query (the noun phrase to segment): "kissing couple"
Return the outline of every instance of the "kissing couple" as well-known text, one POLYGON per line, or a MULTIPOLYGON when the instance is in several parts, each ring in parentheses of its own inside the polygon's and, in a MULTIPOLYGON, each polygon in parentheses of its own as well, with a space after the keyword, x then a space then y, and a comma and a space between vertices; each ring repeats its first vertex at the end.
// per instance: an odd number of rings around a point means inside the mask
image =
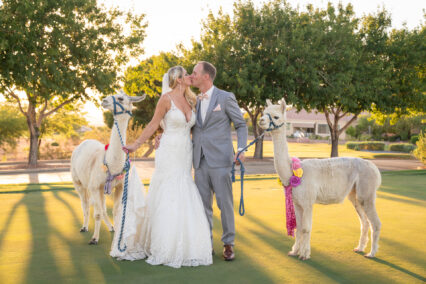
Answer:
MULTIPOLYGON (((149 264, 156 265, 162 264, 173 267, 207 265, 212 264, 213 246, 212 228, 213 224, 213 195, 216 195, 217 204, 221 212, 223 252, 223 257, 227 262, 234 259, 235 226, 231 174, 231 168, 238 152, 247 145, 247 127, 234 94, 215 87, 213 83, 216 76, 216 68, 209 62, 201 61, 196 64, 190 76, 182 66, 171 67, 163 77, 162 94, 157 104, 153 118, 136 141, 123 147, 124 151, 134 152, 162 126, 164 130, 155 155, 155 168, 150 184, 146 200, 144 216, 140 228, 131 228, 136 233, 132 243, 127 243, 127 250, 123 253, 115 249, 116 235, 114 238, 111 256, 126 260, 146 259, 149 264), (231 134, 231 123, 233 123, 238 137, 238 151, 234 153, 231 134), (196 96, 191 90, 190 85, 198 88, 201 94, 196 96), (191 174, 193 164, 195 181, 191 174)), ((239 159, 244 162, 244 153, 240 153, 239 159)))

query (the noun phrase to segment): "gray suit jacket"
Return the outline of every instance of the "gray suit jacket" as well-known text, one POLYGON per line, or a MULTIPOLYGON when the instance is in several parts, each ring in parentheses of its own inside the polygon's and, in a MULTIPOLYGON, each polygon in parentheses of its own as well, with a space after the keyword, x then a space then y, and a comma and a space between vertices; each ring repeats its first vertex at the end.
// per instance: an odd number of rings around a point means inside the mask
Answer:
POLYGON ((197 118, 196 123, 192 129, 193 149, 193 162, 195 170, 199 167, 202 153, 204 154, 206 161, 209 166, 214 168, 223 167, 228 167, 232 166, 234 155, 231 133, 231 122, 233 122, 237 133, 238 141, 238 148, 244 148, 247 144, 247 139, 248 133, 246 124, 233 93, 227 92, 214 87, 211 99, 207 111, 204 124, 201 119, 199 100, 197 103, 196 110, 197 118), (212 111, 220 105, 220 111, 212 111))

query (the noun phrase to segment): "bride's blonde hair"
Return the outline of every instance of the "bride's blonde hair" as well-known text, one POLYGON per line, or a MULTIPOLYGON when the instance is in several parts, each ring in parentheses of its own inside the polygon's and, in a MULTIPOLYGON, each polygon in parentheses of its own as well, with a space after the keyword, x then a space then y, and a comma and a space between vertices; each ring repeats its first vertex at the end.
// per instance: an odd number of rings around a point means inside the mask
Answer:
MULTIPOLYGON (((181 66, 174 66, 168 70, 169 84, 169 88, 173 89, 177 86, 178 82, 177 79, 179 78, 183 80, 184 79, 185 69, 181 66)), ((184 95, 184 96, 187 101, 193 110, 195 109, 196 103, 197 98, 194 92, 193 93, 189 86, 185 88, 184 95)))

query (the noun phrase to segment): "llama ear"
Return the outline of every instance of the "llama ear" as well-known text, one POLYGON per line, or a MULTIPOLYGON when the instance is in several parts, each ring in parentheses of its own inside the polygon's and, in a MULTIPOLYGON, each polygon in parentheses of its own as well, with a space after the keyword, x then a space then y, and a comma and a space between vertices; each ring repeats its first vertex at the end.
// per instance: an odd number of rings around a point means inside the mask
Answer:
POLYGON ((146 98, 146 94, 141 95, 143 96, 130 96, 128 97, 129 99, 132 103, 136 103, 141 101, 145 99, 146 98))
POLYGON ((268 99, 266 99, 266 102, 268 107, 272 105, 272 102, 268 99))
POLYGON ((280 102, 281 104, 281 109, 283 113, 284 111, 285 113, 286 109, 287 106, 284 98, 282 98, 280 102))

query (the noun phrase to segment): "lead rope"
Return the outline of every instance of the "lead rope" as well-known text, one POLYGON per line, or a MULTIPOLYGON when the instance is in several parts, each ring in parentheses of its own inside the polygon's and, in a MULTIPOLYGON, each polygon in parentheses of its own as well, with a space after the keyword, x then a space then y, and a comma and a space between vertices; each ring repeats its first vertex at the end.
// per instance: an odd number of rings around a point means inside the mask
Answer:
MULTIPOLYGON (((274 123, 270 114, 267 114, 270 122, 268 128, 261 135, 256 138, 240 151, 238 153, 236 157, 236 161, 240 162, 240 171, 241 191, 239 208, 239 212, 240 216, 244 216, 245 212, 244 199, 244 178, 245 168, 239 157, 240 154, 245 151, 260 139, 263 138, 264 134, 271 131, 279 128, 283 126, 285 124, 284 123, 277 125, 274 123)), ((231 171, 231 178, 232 182, 236 182, 235 175, 235 168, 236 162, 234 162, 233 163, 231 171)))
MULTIPOLYGON (((128 184, 128 178, 130 170, 130 161, 129 154, 127 151, 126 155, 126 159, 124 167, 125 172, 126 170, 123 189, 123 194, 122 199, 123 209, 121 226, 119 238, 118 243, 118 249, 120 252, 124 252, 127 248, 127 244, 124 244, 124 248, 121 248, 121 244, 123 235, 125 221, 127 204, 128 184)), ((114 123, 117 129, 119 135, 120 141, 122 146, 125 146, 120 132, 117 121, 114 118, 114 123)))

